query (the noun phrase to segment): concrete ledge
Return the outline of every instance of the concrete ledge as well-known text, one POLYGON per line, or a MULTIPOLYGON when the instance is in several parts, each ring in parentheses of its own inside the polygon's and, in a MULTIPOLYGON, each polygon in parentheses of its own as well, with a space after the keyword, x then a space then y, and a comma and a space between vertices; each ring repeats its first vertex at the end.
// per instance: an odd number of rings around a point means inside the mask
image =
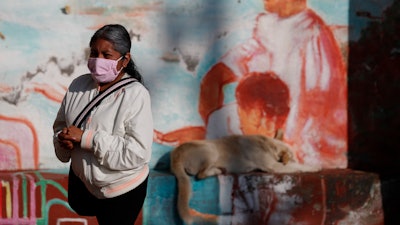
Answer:
MULTIPOLYGON (((255 173, 236 175, 223 175, 198 181, 193 178, 193 194, 190 204, 192 208, 202 213, 219 215, 219 224, 237 225, 242 224, 286 225, 301 224, 334 224, 351 225, 355 224, 372 225, 384 225, 384 220, 379 178, 377 174, 348 170, 328 170, 318 173, 278 174, 255 173)), ((144 224, 183 224, 176 213, 175 207, 177 194, 175 177, 167 172, 154 171, 151 175, 148 197, 144 209, 144 224)))
MULTIPOLYGON (((319 173, 277 174, 254 173, 237 175, 223 175, 198 181, 193 178, 193 196, 190 204, 192 208, 202 213, 219 215, 220 223, 233 225, 246 224, 294 225, 315 224, 332 224, 351 225, 355 224, 372 225, 383 225, 383 218, 382 201, 379 178, 376 174, 349 170, 328 170, 319 173)), ((6 171, 0 172, 0 225, 22 225, 26 224, 51 225, 71 225, 76 224, 97 225, 96 219, 89 217, 80 217, 73 212, 67 202, 67 192, 68 170, 41 170, 39 171, 6 171)), ((148 195, 143 208, 143 213, 136 225, 142 224, 151 225, 178 225, 182 223, 176 212, 176 184, 175 177, 168 172, 152 170, 150 175, 148 195)))

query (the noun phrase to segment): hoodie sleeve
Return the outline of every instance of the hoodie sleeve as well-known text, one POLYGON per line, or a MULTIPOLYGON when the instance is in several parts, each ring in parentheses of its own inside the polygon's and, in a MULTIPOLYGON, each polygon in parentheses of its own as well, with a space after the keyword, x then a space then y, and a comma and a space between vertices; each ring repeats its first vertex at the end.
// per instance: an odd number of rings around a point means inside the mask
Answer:
POLYGON ((57 139, 57 135, 60 133, 63 128, 67 126, 66 123, 64 110, 65 106, 65 98, 64 98, 59 109, 55 120, 53 124, 53 133, 54 131, 53 139, 53 143, 55 151, 56 156, 61 162, 65 162, 65 163, 69 162, 69 161, 71 157, 71 151, 67 149, 62 147, 59 143, 57 139))

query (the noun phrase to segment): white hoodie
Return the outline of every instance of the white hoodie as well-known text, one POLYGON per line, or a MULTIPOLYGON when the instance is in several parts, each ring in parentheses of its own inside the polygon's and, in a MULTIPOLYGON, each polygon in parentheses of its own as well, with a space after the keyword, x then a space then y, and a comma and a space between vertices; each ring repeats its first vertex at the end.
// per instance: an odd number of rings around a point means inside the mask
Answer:
MULTIPOLYGON (((151 158, 153 135, 153 122, 150 97, 148 90, 139 82, 134 82, 117 90, 103 100, 91 113, 86 119, 81 128, 84 131, 80 145, 71 150, 66 149, 60 146, 55 135, 53 141, 57 158, 63 162, 68 162, 71 158, 71 166, 76 175, 83 181, 90 192, 98 198, 111 198, 126 193, 141 184, 149 174, 148 164, 151 158)), ((53 125, 54 134, 58 134, 64 127, 70 126, 83 109, 99 92, 96 84, 88 73, 73 80, 65 95, 53 125)))

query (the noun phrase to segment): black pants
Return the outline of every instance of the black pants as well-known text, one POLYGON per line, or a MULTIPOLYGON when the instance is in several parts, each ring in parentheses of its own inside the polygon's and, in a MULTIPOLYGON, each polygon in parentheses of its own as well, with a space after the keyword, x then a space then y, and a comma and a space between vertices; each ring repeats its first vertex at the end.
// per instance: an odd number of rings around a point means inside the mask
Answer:
POLYGON ((113 198, 99 199, 92 195, 87 189, 82 181, 74 173, 70 167, 68 189, 68 201, 70 205, 76 212, 78 214, 82 216, 96 216, 99 225, 134 225, 136 219, 142 208, 147 192, 147 186, 148 178, 136 188, 122 195, 113 198))

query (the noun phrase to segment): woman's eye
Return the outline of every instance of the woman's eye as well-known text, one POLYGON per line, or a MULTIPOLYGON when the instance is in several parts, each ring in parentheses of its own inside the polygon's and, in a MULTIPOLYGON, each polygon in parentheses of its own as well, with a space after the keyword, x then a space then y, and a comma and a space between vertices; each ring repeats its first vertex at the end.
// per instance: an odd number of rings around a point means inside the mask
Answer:
POLYGON ((113 58, 113 55, 111 54, 104 54, 104 57, 108 59, 113 58))

